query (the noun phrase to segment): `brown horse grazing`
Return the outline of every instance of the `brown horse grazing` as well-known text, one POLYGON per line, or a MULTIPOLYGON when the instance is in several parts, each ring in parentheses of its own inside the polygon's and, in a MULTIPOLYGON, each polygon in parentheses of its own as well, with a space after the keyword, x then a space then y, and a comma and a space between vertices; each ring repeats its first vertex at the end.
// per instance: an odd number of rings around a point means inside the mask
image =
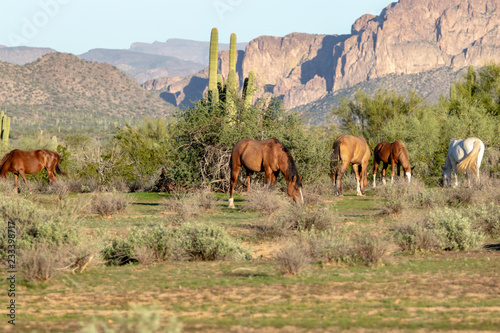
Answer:
POLYGON ((334 185, 334 191, 336 195, 342 195, 342 181, 343 175, 347 169, 351 162, 355 173, 357 182, 357 195, 365 195, 365 190, 367 183, 367 167, 371 154, 370 149, 366 141, 363 137, 357 137, 349 135, 342 135, 336 139, 333 145, 333 152, 331 156, 331 171, 330 176, 334 185), (361 165, 361 179, 358 168, 361 165), (339 161, 343 161, 339 171, 339 161))
POLYGON ((294 160, 286 147, 276 139, 272 138, 265 141, 261 141, 249 139, 240 140, 232 149, 230 164, 231 173, 230 188, 229 208, 235 208, 233 196, 234 190, 238 177, 240 171, 242 167, 246 170, 246 180, 245 184, 248 191, 250 188, 250 176, 256 172, 265 172, 265 180, 266 184, 274 185, 280 172, 282 172, 287 184, 287 194, 296 202, 303 203, 302 187, 301 176, 299 176, 294 160))
POLYGON ((385 186, 386 183, 385 178, 386 170, 390 162, 391 165, 391 183, 395 182, 394 181, 395 166, 397 166, 397 175, 400 176, 400 167, 402 166, 405 173, 405 177, 409 182, 411 181, 413 166, 411 169, 407 150, 401 141, 396 141, 392 143, 382 142, 377 145, 374 150, 374 157, 373 180, 373 187, 376 187, 376 176, 380 162, 383 162, 382 175, 382 181, 385 186))
POLYGON ((40 171, 44 168, 47 170, 49 178, 49 184, 53 181, 57 180, 54 174, 54 169, 58 174, 67 175, 59 169, 60 157, 56 152, 44 149, 31 151, 24 151, 16 149, 4 156, 0 162, 0 177, 5 179, 8 172, 14 173, 15 179, 15 187, 18 192, 18 176, 21 176, 29 190, 29 186, 25 174, 34 174, 40 171))

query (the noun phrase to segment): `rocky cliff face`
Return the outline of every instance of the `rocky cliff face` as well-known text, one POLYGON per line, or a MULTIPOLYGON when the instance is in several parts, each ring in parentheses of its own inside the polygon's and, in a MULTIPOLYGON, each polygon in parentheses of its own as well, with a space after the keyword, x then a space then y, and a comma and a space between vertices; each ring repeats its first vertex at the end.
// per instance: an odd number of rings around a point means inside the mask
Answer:
MULTIPOLYGON (((259 90, 255 93, 255 97, 262 97, 268 92, 282 97, 287 108, 293 107, 314 101, 331 92, 350 87, 361 82, 383 77, 389 74, 414 74, 446 67, 456 70, 471 65, 478 67, 490 61, 500 62, 499 0, 400 0, 384 9, 379 16, 365 15, 361 17, 353 24, 350 35, 315 35, 294 33, 283 37, 262 36, 250 42, 245 51, 239 54, 238 68, 240 80, 248 75, 249 71, 254 70, 259 90)), ((227 68, 227 57, 221 52, 220 63, 221 68, 227 68)), ((177 80, 174 94, 181 95, 183 89, 177 80)), ((156 85, 161 90, 172 90, 171 86, 156 85)))

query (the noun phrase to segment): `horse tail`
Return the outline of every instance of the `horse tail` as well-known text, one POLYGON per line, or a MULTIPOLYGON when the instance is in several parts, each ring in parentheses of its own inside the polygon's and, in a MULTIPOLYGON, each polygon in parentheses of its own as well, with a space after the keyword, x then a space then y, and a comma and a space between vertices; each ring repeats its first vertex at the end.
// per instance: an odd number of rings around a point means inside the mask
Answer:
POLYGON ((340 161, 340 146, 342 142, 342 140, 336 140, 333 145, 333 151, 331 157, 330 165, 330 169, 331 175, 333 174, 335 169, 337 169, 340 161))
POLYGON ((11 152, 10 152, 6 154, 5 154, 1 160, 0 161, 0 169, 1 171, 4 165, 7 161, 11 154, 11 152))
POLYGON ((64 172, 60 169, 60 167, 59 162, 57 165, 56 163, 55 170, 58 175, 64 176, 68 176, 68 174, 64 172))
POLYGON ((457 171, 461 173, 475 174, 478 170, 477 162, 479 153, 481 149, 481 145, 479 140, 475 140, 473 148, 469 155, 464 158, 461 162, 457 164, 457 171))

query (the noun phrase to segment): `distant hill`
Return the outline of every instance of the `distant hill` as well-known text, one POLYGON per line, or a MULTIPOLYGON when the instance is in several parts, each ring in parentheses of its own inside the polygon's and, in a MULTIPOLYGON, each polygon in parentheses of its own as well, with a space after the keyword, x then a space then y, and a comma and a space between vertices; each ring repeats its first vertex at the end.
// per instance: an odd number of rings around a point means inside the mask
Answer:
POLYGON ((79 57, 85 60, 111 64, 135 78, 139 84, 151 79, 169 76, 188 76, 201 70, 206 66, 195 62, 182 60, 176 57, 143 53, 127 50, 101 49, 93 49, 86 53, 79 55, 79 57))
POLYGON ((70 54, 56 53, 49 53, 38 60, 21 66, 0 62, 0 106, 13 118, 11 135, 15 135, 15 129, 26 128, 57 128, 62 131, 72 131, 76 129, 111 128, 116 125, 141 119, 146 116, 157 117, 169 115, 174 108, 156 95, 148 92, 125 74, 112 65, 89 62, 70 54))
MULTIPOLYGON (((204 42, 181 39, 169 39, 165 42, 143 43, 135 43, 131 45, 130 50, 137 52, 152 54, 167 56, 172 56, 186 61, 190 61, 202 64, 207 67, 209 60, 209 50, 210 42, 204 42)), ((219 43, 219 50, 229 50, 229 43, 219 43)), ((248 43, 237 43, 237 50, 244 50, 248 43)))
POLYGON ((10 47, 0 46, 0 61, 6 62, 18 65, 23 65, 27 63, 32 62, 36 60, 49 53, 56 52, 56 50, 49 48, 42 48, 19 46, 21 47, 10 47))

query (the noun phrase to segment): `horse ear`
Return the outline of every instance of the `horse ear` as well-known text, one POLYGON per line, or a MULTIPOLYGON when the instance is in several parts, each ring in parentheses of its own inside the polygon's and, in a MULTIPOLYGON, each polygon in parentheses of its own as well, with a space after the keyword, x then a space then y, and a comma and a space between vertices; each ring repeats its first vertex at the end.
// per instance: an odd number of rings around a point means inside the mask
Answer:
POLYGON ((301 180, 303 176, 301 175, 299 177, 301 180))
POLYGON ((414 165, 413 167, 411 167, 412 172, 413 171, 415 167, 414 165))
POLYGON ((297 181, 297 176, 293 176, 292 181, 295 182, 297 181))

